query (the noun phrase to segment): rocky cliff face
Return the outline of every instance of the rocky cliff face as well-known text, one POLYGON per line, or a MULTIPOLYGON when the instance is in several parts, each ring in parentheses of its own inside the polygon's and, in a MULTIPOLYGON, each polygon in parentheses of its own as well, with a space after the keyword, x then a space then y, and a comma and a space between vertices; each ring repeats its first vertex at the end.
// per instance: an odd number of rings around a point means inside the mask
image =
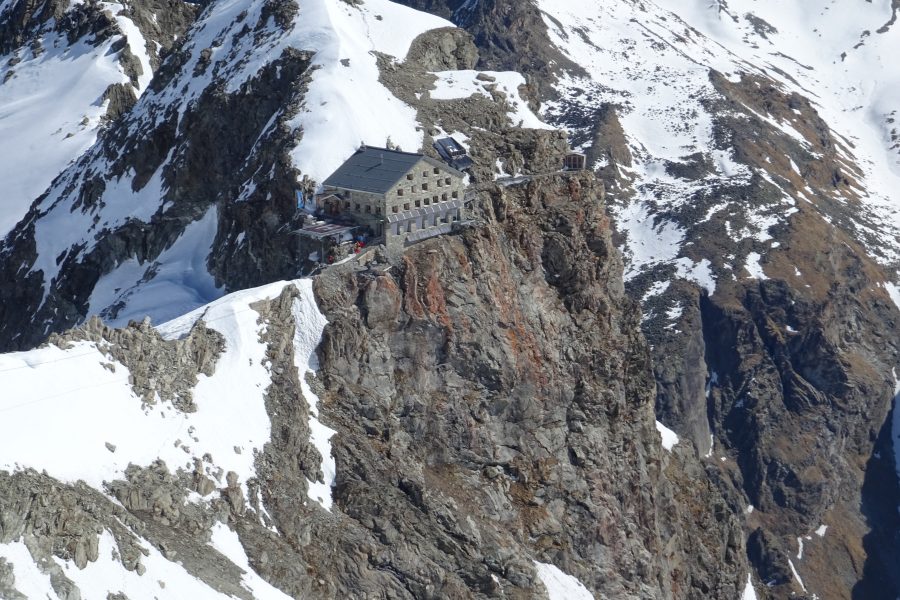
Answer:
MULTIPOLYGON (((272 436, 255 458, 256 476, 244 481, 218 467, 221 457, 205 456, 188 468, 163 462, 128 467, 124 479, 108 481, 101 489, 65 484, 31 470, 3 474, 0 544, 23 543, 59 596, 78 598, 76 570, 107 562, 105 542, 110 534, 118 547, 115 569, 169 579, 150 558, 160 554, 217 592, 248 598, 247 580, 215 543, 224 522, 236 533, 254 571, 292 597, 372 597, 408 598, 541 597, 548 591, 535 565, 551 564, 579 580, 598 596, 668 598, 738 597, 746 582, 747 567, 740 527, 686 442, 664 451, 653 419, 654 388, 648 350, 638 330, 639 310, 623 293, 620 256, 612 245, 601 185, 589 174, 544 177, 512 187, 497 186, 482 194, 480 222, 455 235, 414 246, 399 263, 350 264, 330 269, 314 280, 317 301, 328 320, 318 350, 318 372, 306 381, 319 398, 318 419, 336 432, 330 442, 336 466, 329 512, 303 492, 322 479, 320 447, 311 442, 310 410, 302 398, 296 339, 309 317, 297 312, 295 287, 248 305, 255 313, 271 383, 264 391, 272 436)), ((50 342, 58 346, 91 342, 129 371, 135 401, 201 415, 210 406, 194 404, 191 389, 223 367, 223 352, 234 351, 203 320, 229 331, 218 316, 201 317, 184 338, 167 341, 145 323, 114 331, 96 321, 50 342)), ((18 597, 22 565, 16 562, 3 581, 8 597, 18 597)))
MULTIPOLYGON (((738 596, 745 580, 742 544, 736 522, 711 507, 724 505, 702 479, 693 481, 688 473, 699 468, 689 451, 672 456, 661 449, 652 414, 653 389, 647 351, 636 330, 638 313, 625 296, 599 189, 590 176, 540 178, 525 186, 494 189, 484 207, 487 226, 469 229, 458 238, 439 240, 413 248, 395 275, 361 273, 319 278, 317 290, 331 322, 320 347, 327 406, 335 407, 344 436, 335 447, 339 471, 335 494, 353 501, 343 509, 361 519, 375 502, 383 519, 399 533, 432 530, 441 525, 415 526, 417 520, 449 512, 468 516, 451 544, 453 561, 477 577, 466 584, 496 595, 509 584, 524 585, 523 559, 510 550, 520 546, 538 560, 556 564, 604 597, 738 596), (712 503, 694 512, 676 501, 679 495, 708 495, 712 503), (382 480, 395 481, 394 502, 382 503, 382 480), (723 570, 705 569, 703 557, 720 556, 723 570), (393 460, 372 472, 380 456, 369 447, 372 443, 393 460), (509 560, 496 564, 491 549, 509 552, 509 560), (708 535, 696 537, 689 533, 702 523, 708 535)), ((416 571, 423 584, 444 579, 416 558, 399 554, 391 569, 416 571)), ((434 588, 437 596, 464 595, 461 581, 434 588)))
MULTIPOLYGON (((886 446, 895 387, 897 306, 889 297, 897 236, 878 214, 877 183, 865 183, 877 158, 860 157, 860 128, 846 129, 820 93, 812 103, 809 89, 777 68, 767 69, 730 44, 728 53, 702 51, 704 33, 714 39, 717 21, 748 22, 743 40, 754 48, 777 46, 778 27, 794 27, 723 5, 707 12, 685 4, 663 19, 665 8, 618 3, 556 11, 549 3, 457 2, 411 2, 414 6, 446 15, 473 34, 481 49, 481 69, 513 60, 542 85, 536 91, 552 121, 568 128, 606 185, 618 243, 626 250, 627 290, 643 304, 642 328, 650 344, 657 391, 656 416, 691 441, 743 525, 751 560, 768 596, 893 597, 897 588, 891 575, 899 561, 892 538, 897 523, 888 507, 897 505, 892 451, 886 446), (668 138, 683 145, 671 148, 647 133, 646 124, 670 114, 668 138), (538 39, 539 52, 494 52, 499 48, 531 48, 538 39), (608 67, 627 54, 632 64, 619 70, 608 67), (572 62, 544 60, 559 49, 572 62), (705 113, 712 123, 708 134, 696 115, 705 113), (670 59, 645 62, 645 56, 658 53, 670 59), (676 66, 686 55, 700 61, 676 66), (699 100, 691 111, 685 97, 699 100), (722 156, 735 161, 723 169, 722 156), (676 98, 666 88, 682 89, 676 98)), ((894 22, 890 6, 879 31, 886 33, 894 22)), ((803 65, 810 78, 822 77, 813 66, 803 65)), ((789 52, 775 47, 772 56, 789 52)))
MULTIPOLYGON (((402 3, 452 20, 461 30, 384 2, 309 1, 207 5, 131 1, 114 10, 99 4, 0 2, 0 51, 3 82, 19 83, 51 53, 113 56, 117 76, 95 89, 99 104, 54 135, 78 141, 99 130, 78 160, 61 172, 0 246, 0 274, 17 285, 0 288, 0 349, 27 349, 95 315, 121 323, 148 306, 171 318, 228 292, 308 272, 310 250, 289 234, 297 220, 295 192, 314 189, 322 155, 343 155, 359 142, 417 144, 428 154, 433 138, 455 132, 471 147, 477 223, 453 236, 415 246, 401 260, 332 269, 315 279, 318 302, 330 321, 322 339, 319 375, 309 382, 322 400, 321 421, 337 431, 332 513, 299 491, 329 482, 321 451, 311 444, 311 410, 297 400, 303 377, 292 365, 293 292, 258 305, 272 382, 265 399, 273 434, 247 482, 207 465, 144 464, 100 490, 24 470, 4 475, 2 544, 23 542, 59 595, 75 598, 76 572, 105 556, 110 534, 129 573, 156 548, 219 592, 248 595, 232 556, 204 555, 225 521, 237 532, 252 569, 294 597, 532 597, 544 585, 534 562, 556 565, 602 597, 733 598, 756 589, 758 597, 895 598, 900 557, 892 406, 898 359, 897 229, 890 174, 896 149, 890 73, 867 70, 890 54, 896 2, 871 2, 852 13, 820 5, 807 20, 741 0, 700 8, 695 3, 409 0, 402 3), (553 175, 569 142, 585 152, 592 174, 553 175), (655 418, 682 436, 671 452, 659 449, 655 418), (804 49, 806 33, 834 37, 834 57, 817 42, 804 49), (493 182, 501 175, 531 176, 507 188, 493 182), (533 109, 560 130, 529 122, 533 109), (880 86, 852 85, 859 73, 880 86)), ((116 332, 95 322, 54 342, 94 342, 129 371, 136 396, 191 414, 194 383, 215 372, 224 344, 213 330, 200 328, 180 342, 164 342, 147 324, 116 332)), ((0 592, 18 598, 19 570, 0 560, 0 592)))

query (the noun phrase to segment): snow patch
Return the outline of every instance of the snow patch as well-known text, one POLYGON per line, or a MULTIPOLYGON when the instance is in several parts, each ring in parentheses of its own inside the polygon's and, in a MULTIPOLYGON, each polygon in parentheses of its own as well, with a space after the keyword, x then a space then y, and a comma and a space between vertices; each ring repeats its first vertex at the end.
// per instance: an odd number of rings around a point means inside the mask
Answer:
POLYGON ((687 258, 679 258, 675 263, 677 270, 676 275, 683 279, 694 282, 702 288, 706 290, 709 295, 714 294, 716 287, 715 279, 712 270, 710 261, 705 258, 696 263, 687 258))
POLYGON ((751 278, 762 280, 767 280, 768 278, 765 274, 761 262, 762 256, 756 252, 750 252, 747 256, 745 267, 749 273, 751 278))
POLYGON ((594 600, 593 594, 576 578, 563 572, 559 568, 552 564, 534 561, 536 572, 547 591, 549 600, 594 600))
POLYGON ((143 540, 142 545, 148 554, 139 558, 146 571, 143 575, 125 569, 119 558, 120 554, 116 540, 107 529, 100 534, 98 560, 88 563, 84 569, 79 569, 72 560, 66 561, 54 556, 53 560, 62 568, 65 575, 80 589, 82 598, 101 599, 121 592, 131 600, 156 600, 161 597, 176 598, 231 599, 231 596, 218 592, 186 571, 179 563, 167 560, 155 547, 143 540))
POLYGON ((237 534, 226 525, 218 521, 212 528, 210 545, 237 566, 244 571, 241 583, 252 595, 254 600, 290 600, 290 597, 273 586, 259 576, 252 568, 243 546, 237 534))
POLYGON ((124 34, 129 50, 137 59, 141 67, 142 72, 138 77, 136 95, 139 97, 149 84, 153 76, 150 58, 147 52, 145 39, 140 30, 131 19, 121 14, 126 9, 122 4, 111 2, 105 2, 101 5, 112 12, 115 16, 116 23, 124 34))
POLYGON ((887 292, 891 299, 894 303, 899 310, 900 308, 900 287, 895 284, 887 281, 884 285, 887 292))
POLYGON ((792 561, 788 558, 789 566, 794 577, 800 586, 803 592, 807 592, 807 589, 804 584, 792 561))
POLYGON ((754 588, 752 584, 752 579, 749 573, 747 577, 747 582, 741 596, 741 600, 757 600, 757 595, 754 588))
POLYGON ((815 530, 815 534, 820 537, 824 537, 829 526, 822 524, 815 530))
POLYGON ((679 438, 677 434, 657 420, 655 423, 657 431, 661 434, 661 442, 664 449, 671 452, 674 446, 679 443, 679 438))
POLYGON ((14 578, 13 587, 27 598, 32 599, 48 598, 50 599, 58 597, 51 585, 50 577, 39 569, 29 551, 23 542, 19 541, 0 545, 0 558, 4 558, 8 564, 12 565, 14 578))
POLYGON ((435 84, 435 89, 429 93, 432 99, 439 100, 459 99, 479 95, 492 99, 490 88, 501 92, 505 95, 510 108, 509 115, 513 125, 533 129, 552 129, 552 127, 540 120, 538 116, 533 113, 519 93, 519 88, 526 84, 524 76, 516 72, 479 71, 471 70, 432 72, 438 78, 435 84), (482 81, 476 78, 480 73, 494 79, 494 81, 482 81))
POLYGON ((336 465, 332 452, 330 439, 336 432, 319 421, 318 399, 305 378, 308 373, 315 373, 318 367, 316 349, 320 342, 327 320, 317 307, 312 289, 312 280, 306 279, 295 283, 302 293, 292 304, 292 312, 295 321, 294 348, 294 358, 300 381, 302 394, 308 405, 309 415, 310 440, 322 458, 320 468, 324 476, 324 481, 308 481, 307 496, 318 503, 329 512, 333 506, 332 488, 336 474, 336 465))

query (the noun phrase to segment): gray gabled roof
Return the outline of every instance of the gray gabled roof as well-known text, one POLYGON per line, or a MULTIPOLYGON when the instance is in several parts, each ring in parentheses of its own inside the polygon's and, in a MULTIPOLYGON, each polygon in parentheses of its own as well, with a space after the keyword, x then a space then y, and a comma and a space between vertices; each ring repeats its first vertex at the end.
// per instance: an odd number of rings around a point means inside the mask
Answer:
POLYGON ((439 167, 457 176, 463 176, 460 172, 440 162, 420 154, 363 146, 323 182, 323 186, 383 194, 387 192, 423 159, 434 166, 439 167))

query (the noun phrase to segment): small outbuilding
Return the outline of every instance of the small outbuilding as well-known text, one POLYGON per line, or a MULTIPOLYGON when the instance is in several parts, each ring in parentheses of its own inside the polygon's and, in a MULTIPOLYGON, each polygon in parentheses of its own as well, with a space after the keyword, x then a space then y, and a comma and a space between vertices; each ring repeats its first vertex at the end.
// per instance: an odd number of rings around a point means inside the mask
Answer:
POLYGON ((577 171, 584 170, 586 166, 586 155, 582 153, 570 152, 564 158, 564 170, 569 171, 577 171))
POLYGON ((474 164, 472 159, 468 155, 466 148, 462 144, 452 137, 447 137, 438 139, 434 142, 433 146, 444 161, 459 171, 463 171, 469 168, 474 164))

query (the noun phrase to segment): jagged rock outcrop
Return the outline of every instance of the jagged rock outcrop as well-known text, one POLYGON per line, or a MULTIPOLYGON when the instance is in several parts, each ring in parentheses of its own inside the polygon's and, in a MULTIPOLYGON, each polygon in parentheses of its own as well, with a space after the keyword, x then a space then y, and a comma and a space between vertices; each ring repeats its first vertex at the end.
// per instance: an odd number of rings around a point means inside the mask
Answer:
POLYGON ((541 178, 519 188, 495 188, 485 209, 488 226, 466 230, 461 236, 422 244, 408 251, 398 272, 329 273, 317 280, 318 295, 330 322, 320 349, 325 408, 340 431, 335 445, 338 467, 335 497, 342 510, 363 523, 371 522, 383 541, 393 541, 399 548, 374 560, 379 567, 400 574, 415 597, 458 597, 468 587, 490 596, 533 585, 524 550, 579 577, 604 597, 724 597, 738 594, 744 582, 742 541, 738 526, 723 509, 708 511, 706 506, 686 510, 675 503, 674 495, 717 494, 709 485, 692 479, 686 471, 700 468, 688 451, 672 459, 661 450, 652 417, 653 387, 646 350, 636 333, 637 317, 619 282, 620 261, 610 242, 608 223, 591 176, 541 178), (729 567, 712 573, 697 556, 719 556, 729 567), (436 542, 443 558, 431 563, 434 553, 422 551, 436 542), (446 578, 445 563, 463 577, 446 578), (415 538, 416 555, 401 550, 415 538), (692 535, 701 520, 708 536, 692 535))

